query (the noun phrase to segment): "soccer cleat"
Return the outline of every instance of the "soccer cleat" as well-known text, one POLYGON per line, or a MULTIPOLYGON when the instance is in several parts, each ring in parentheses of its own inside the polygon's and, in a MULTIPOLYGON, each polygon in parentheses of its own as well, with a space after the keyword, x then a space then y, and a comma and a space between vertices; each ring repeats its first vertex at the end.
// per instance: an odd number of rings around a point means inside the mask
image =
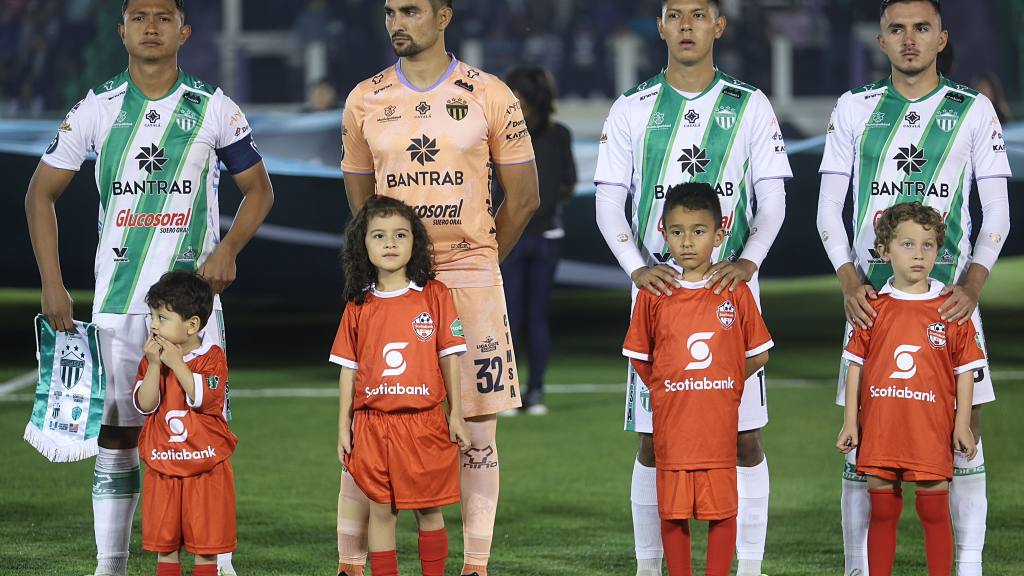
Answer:
MULTIPOLYGON (((499 412, 498 415, 500 417, 513 417, 519 415, 519 411, 516 407, 499 412)), ((467 576, 473 576, 471 575, 464 575, 467 576)))
POLYGON ((538 404, 533 404, 526 408, 526 412, 528 415, 541 416, 548 414, 548 409, 545 404, 541 403, 536 403, 538 404))

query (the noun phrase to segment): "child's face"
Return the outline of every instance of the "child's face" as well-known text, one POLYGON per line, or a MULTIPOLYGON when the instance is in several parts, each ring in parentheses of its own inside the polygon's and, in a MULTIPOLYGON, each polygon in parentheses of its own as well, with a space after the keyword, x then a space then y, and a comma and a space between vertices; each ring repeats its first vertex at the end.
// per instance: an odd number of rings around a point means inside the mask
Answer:
POLYGON ((897 226, 895 236, 888 246, 880 246, 880 255, 884 261, 891 262, 895 277, 903 282, 912 284, 920 282, 927 278, 934 267, 937 255, 938 243, 936 233, 913 221, 904 221, 897 226))
POLYGON ((365 244, 369 258, 374 267, 381 271, 392 272, 404 269, 410 260, 413 246, 412 224, 405 218, 396 214, 385 217, 373 216, 368 223, 365 244))
POLYGON ((688 210, 681 206, 676 206, 663 216, 664 235, 670 251, 677 264, 686 270, 696 269, 710 262, 712 251, 724 242, 724 232, 716 222, 710 210, 688 210))
POLYGON ((186 344, 190 338, 199 332, 201 321, 195 316, 185 320, 181 315, 171 310, 165 304, 157 308, 150 306, 151 320, 151 334, 160 336, 173 344, 186 344))

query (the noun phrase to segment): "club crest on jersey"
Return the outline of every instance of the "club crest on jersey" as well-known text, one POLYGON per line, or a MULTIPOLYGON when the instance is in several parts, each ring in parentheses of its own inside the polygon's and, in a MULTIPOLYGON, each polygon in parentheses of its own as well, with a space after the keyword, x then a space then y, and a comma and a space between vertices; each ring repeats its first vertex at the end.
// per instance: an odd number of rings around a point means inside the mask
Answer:
POLYGON ((944 132, 949 133, 954 130, 959 121, 959 114, 955 111, 946 109, 941 112, 941 113, 936 116, 936 125, 944 132))
POLYGON ((661 112, 655 112, 650 118, 649 126, 654 127, 663 126, 665 119, 665 114, 661 112))
POLYGON ((176 114, 176 125, 184 132, 192 132, 198 123, 198 116, 192 111, 187 109, 183 109, 176 114))
POLYGON ((426 341, 431 338, 435 331, 435 324, 433 319, 429 312, 422 312, 413 319, 412 326, 417 337, 422 341, 426 341))
POLYGON ((469 107, 467 102, 461 98, 453 98, 448 100, 446 106, 446 110, 449 116, 455 120, 460 121, 467 117, 469 112, 469 107))
POLYGON ((926 332, 928 341, 932 348, 938 349, 942 349, 946 347, 947 338, 946 337, 946 324, 939 322, 928 325, 926 332))
POLYGON ((716 314, 719 321, 725 329, 729 329, 734 324, 736 317, 736 310, 732 302, 727 300, 718 307, 716 314))
POLYGON ((734 127, 738 116, 737 112, 734 108, 727 106, 722 106, 715 112, 715 120, 719 127, 723 130, 729 131, 734 127))
POLYGON ((85 365, 84 360, 84 352, 80 350, 79 344, 68 342, 61 354, 60 362, 60 374, 62 384, 68 391, 77 385, 83 374, 85 365))
POLYGON ((219 385, 219 377, 216 375, 211 375, 206 378, 207 385, 210 390, 216 390, 219 385))

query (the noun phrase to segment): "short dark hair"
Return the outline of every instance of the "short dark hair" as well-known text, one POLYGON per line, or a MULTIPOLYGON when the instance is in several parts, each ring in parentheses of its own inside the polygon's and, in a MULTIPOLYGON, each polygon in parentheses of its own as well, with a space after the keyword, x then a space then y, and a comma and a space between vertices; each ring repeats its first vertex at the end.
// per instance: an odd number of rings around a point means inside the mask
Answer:
POLYGON ((556 90, 554 80, 551 74, 543 68, 537 67, 517 67, 508 72, 506 76, 506 83, 508 87, 519 95, 532 112, 539 120, 539 126, 527 126, 532 133, 542 133, 549 127, 555 107, 556 90))
POLYGON ((453 0, 429 0, 435 12, 442 8, 446 7, 449 8, 453 8, 453 0))
POLYGON ((718 195, 713 187, 706 183, 695 183, 691 182, 670 187, 666 196, 663 209, 662 219, 674 208, 681 207, 688 211, 700 211, 705 210, 711 212, 716 224, 715 229, 720 229, 722 225, 722 209, 718 195))
MULTIPOLYGON (((714 5, 716 9, 720 10, 721 6, 720 4, 720 0, 709 0, 709 3, 714 5)), ((661 4, 662 4, 663 9, 667 4, 668 0, 662 0, 661 4)))
POLYGON ((186 320, 194 316, 200 318, 200 329, 205 326, 212 312, 214 297, 212 289, 208 282, 196 273, 182 270, 173 270, 164 274, 159 281, 151 286, 144 301, 151 307, 158 308, 165 306, 186 320))
POLYGON ((882 0, 880 7, 880 12, 879 17, 882 18, 889 7, 895 4, 915 2, 929 2, 940 16, 942 16, 941 0, 882 0))
POLYGON ((937 238, 937 246, 942 247, 945 241, 946 227, 941 215, 934 208, 923 205, 919 202, 897 204, 885 210, 875 223, 876 247, 888 247, 896 235, 896 230, 901 223, 908 221, 913 221, 928 230, 934 231, 937 238))
MULTIPOLYGON (((181 15, 182 20, 183 24, 185 21, 186 11, 185 9, 184 0, 174 0, 176 8, 181 15)), ((128 11, 128 7, 131 0, 123 0, 122 7, 122 20, 128 11)))

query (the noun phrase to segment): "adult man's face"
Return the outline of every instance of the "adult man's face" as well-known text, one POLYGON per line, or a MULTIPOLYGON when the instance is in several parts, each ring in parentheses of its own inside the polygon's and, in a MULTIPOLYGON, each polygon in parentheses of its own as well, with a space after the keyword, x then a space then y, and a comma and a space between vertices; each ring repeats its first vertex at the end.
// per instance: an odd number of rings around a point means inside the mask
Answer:
POLYGON ((385 5, 386 28, 396 54, 400 57, 413 57, 432 47, 437 43, 451 19, 452 9, 445 7, 435 10, 430 0, 386 0, 385 5))
POLYGON ((908 76, 915 76, 935 67, 937 54, 946 47, 948 35, 942 28, 941 17, 932 4, 926 1, 918 1, 893 4, 887 8, 881 19, 881 31, 878 37, 879 46, 889 59, 894 69, 908 76))

